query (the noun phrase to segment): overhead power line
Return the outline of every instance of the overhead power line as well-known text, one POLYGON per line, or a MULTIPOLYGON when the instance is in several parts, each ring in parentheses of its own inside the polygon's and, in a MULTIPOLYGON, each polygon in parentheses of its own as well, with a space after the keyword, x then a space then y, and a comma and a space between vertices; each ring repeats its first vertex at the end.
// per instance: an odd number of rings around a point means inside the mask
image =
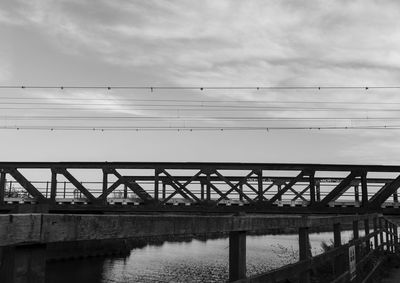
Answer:
POLYGON ((400 89, 400 86, 395 85, 393 86, 376 85, 368 86, 360 86, 362 85, 354 86, 345 85, 329 86, 256 86, 193 86, 146 86, 112 85, 108 86, 100 85, 68 85, 64 86, 60 85, 0 85, 0 89, 73 89, 89 89, 124 90, 147 90, 151 91, 160 90, 231 90, 313 90, 344 89, 362 89, 366 90, 371 89, 400 89))
POLYGON ((283 127, 279 127, 275 126, 267 127, 262 126, 258 127, 252 126, 247 127, 245 126, 219 127, 207 127, 209 126, 201 127, 198 126, 194 127, 176 127, 154 126, 139 126, 135 127, 129 126, 124 127, 96 126, 92 127, 88 126, 46 126, 0 126, 0 130, 47 130, 52 131, 56 130, 63 131, 71 131, 69 130, 78 131, 260 131, 283 130, 363 130, 367 129, 382 130, 400 130, 400 125, 391 125, 369 126, 317 126, 307 127, 303 126, 283 127))

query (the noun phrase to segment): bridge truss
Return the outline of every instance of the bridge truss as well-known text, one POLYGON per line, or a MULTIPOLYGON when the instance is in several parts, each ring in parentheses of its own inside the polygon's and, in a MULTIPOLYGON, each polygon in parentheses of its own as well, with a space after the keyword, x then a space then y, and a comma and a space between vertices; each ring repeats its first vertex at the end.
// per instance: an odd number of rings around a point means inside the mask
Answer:
POLYGON ((350 212, 383 211, 396 214, 399 206, 397 191, 400 186, 400 166, 366 165, 250 163, 188 163, 110 162, 0 162, 0 206, 3 210, 11 210, 20 205, 46 205, 51 210, 57 211, 78 209, 83 210, 124 210, 128 211, 163 210, 188 210, 231 211, 242 210, 292 212, 350 212))

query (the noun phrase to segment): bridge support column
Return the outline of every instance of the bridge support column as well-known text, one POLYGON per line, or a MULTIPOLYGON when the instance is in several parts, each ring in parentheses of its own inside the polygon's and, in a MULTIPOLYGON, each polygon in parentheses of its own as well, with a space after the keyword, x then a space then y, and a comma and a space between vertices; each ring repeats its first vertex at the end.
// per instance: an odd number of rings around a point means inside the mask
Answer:
POLYGON ((36 245, 28 245, 12 247, 4 247, 0 248, 0 282, 5 283, 10 283, 14 282, 23 283, 45 283, 46 250, 46 245, 40 244, 36 245))
POLYGON ((393 225, 394 241, 395 246, 394 247, 394 251, 397 252, 398 252, 399 248, 398 249, 399 239, 399 235, 397 230, 397 226, 395 225, 393 225))
MULTIPOLYGON (((343 273, 344 269, 344 263, 346 262, 343 255, 339 255, 335 257, 334 262, 334 272, 337 277, 341 275, 343 273)), ((336 248, 341 246, 341 225, 340 223, 336 223, 333 227, 334 237, 334 247, 336 248)))
MULTIPOLYGON (((356 221, 353 221, 353 234, 354 240, 357 240, 359 237, 359 229, 358 220, 354 220, 356 221)), ((355 248, 356 258, 356 262, 360 261, 359 260, 359 258, 360 252, 359 247, 356 243, 355 248)))
POLYGON ((246 231, 233 231, 235 232, 230 232, 229 237, 229 281, 232 282, 237 280, 246 278, 246 231))
MULTIPOLYGON (((310 251, 309 234, 308 227, 301 227, 303 228, 299 228, 299 259, 300 261, 308 259, 311 256, 310 251)), ((309 271, 303 272, 305 273, 300 274, 300 283, 309 283, 310 281, 310 275, 309 271)))
MULTIPOLYGON (((368 235, 370 230, 369 229, 369 220, 368 218, 364 220, 364 224, 365 236, 367 236, 368 235)), ((366 251, 369 252, 370 250, 371 245, 370 244, 370 239, 368 238, 365 243, 366 243, 366 251)))

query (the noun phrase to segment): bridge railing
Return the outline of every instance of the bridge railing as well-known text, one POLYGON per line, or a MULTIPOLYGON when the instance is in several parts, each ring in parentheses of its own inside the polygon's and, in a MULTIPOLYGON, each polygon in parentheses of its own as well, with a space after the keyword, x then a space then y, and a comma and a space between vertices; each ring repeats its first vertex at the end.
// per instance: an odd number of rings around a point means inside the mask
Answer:
POLYGON ((234 278, 230 280, 233 282, 269 282, 273 283, 284 282, 289 279, 303 283, 316 282, 371 282, 388 254, 393 254, 399 252, 399 246, 398 229, 397 225, 380 215, 376 214, 353 218, 353 238, 347 243, 342 243, 341 235, 342 223, 334 223, 332 228, 334 236, 333 246, 321 254, 314 256, 311 255, 309 236, 309 228, 313 226, 311 222, 309 226, 299 228, 299 261, 295 263, 261 274, 245 278, 245 274, 241 274, 242 278, 234 278), (359 225, 360 221, 364 227, 365 233, 364 237, 359 237, 359 225))
POLYGON ((291 204, 316 208, 326 207, 352 202, 354 206, 372 209, 381 208, 387 202, 393 202, 398 207, 398 198, 397 191, 400 186, 400 166, 375 166, 307 164, 201 163, 89 163, 82 162, 60 163, 28 163, 0 162, 0 206, 8 198, 15 196, 25 198, 30 198, 33 202, 57 204, 57 199, 82 199, 87 204, 104 205, 109 204, 109 199, 118 198, 123 199, 136 198, 138 204, 163 205, 170 204, 172 200, 181 199, 186 203, 195 205, 208 204, 225 204, 279 206, 291 204))

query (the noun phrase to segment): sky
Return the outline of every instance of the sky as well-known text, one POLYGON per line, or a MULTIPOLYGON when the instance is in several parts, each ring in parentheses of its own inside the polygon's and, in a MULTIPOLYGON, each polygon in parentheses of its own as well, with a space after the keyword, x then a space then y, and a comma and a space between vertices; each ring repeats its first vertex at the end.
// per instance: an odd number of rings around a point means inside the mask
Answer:
POLYGON ((151 90, 147 89, 0 89, 0 141, 2 161, 140 161, 263 162, 382 164, 400 164, 400 129, 274 130, 274 127, 314 127, 393 126, 400 125, 400 100, 397 89, 294 89, 288 90, 266 89, 207 89, 207 87, 310 86, 400 86, 400 4, 396 1, 278 1, 238 0, 198 1, 180 0, 164 1, 17 0, 0 2, 0 86, 137 86, 200 87, 196 89, 151 90), (262 109, 211 111, 204 111, 204 105, 211 108, 219 105, 262 106, 262 109), (153 131, 132 129, 152 126, 174 129, 153 131), (197 110, 184 110, 182 105, 189 102, 197 106, 197 110), (61 130, 60 127, 85 127, 85 130, 61 130), (222 120, 223 117, 252 118, 247 120, 222 120), (194 130, 200 126, 224 130, 194 130), (148 116, 160 118, 153 121, 143 121, 148 116), (226 130, 239 125, 246 130, 226 130), (129 127, 131 130, 115 130, 115 127, 129 127), (159 100, 179 100, 179 104, 163 101, 159 100), (348 107, 337 112, 333 107, 348 107), (262 130, 247 130, 255 125, 262 130), (278 120, 261 120, 262 116, 278 120), (26 127, 42 127, 33 130, 26 127), (46 120, 42 116, 53 116, 46 120), (309 109, 295 109, 301 106, 309 109))

